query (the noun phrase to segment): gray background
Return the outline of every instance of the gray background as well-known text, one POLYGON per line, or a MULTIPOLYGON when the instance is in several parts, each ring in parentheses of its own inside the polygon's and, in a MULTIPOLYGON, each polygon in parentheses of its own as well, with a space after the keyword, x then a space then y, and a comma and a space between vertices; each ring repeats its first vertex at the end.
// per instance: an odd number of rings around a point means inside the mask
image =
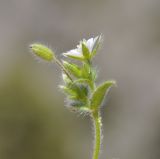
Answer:
POLYGON ((160 75, 159 71, 160 65, 160 0, 81 0, 77 1, 71 0, 0 0, 0 159, 7 159, 87 159, 91 158, 93 138, 92 127, 90 119, 70 112, 64 107, 64 95, 59 91, 58 86, 62 81, 60 72, 56 66, 37 62, 31 55, 28 49, 28 45, 33 42, 42 42, 52 47, 55 51, 58 57, 61 58, 61 53, 74 48, 80 39, 93 37, 102 33, 104 37, 103 47, 95 59, 95 63, 99 69, 99 79, 97 83, 101 82, 107 79, 115 79, 119 87, 113 88, 102 109, 103 121, 103 139, 101 159, 160 159, 160 75))

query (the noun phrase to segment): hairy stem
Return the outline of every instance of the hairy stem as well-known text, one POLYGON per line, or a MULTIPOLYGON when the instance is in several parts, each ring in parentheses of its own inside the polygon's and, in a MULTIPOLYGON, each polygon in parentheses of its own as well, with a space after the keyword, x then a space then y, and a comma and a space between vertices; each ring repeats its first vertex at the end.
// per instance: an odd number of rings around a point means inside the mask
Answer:
POLYGON ((95 134, 94 149, 93 154, 93 159, 98 159, 99 157, 100 150, 101 144, 101 138, 102 140, 101 134, 101 130, 102 124, 100 112, 98 112, 97 110, 93 112, 92 115, 93 120, 94 124, 95 134))
POLYGON ((55 60, 56 64, 60 66, 60 67, 63 71, 68 77, 73 83, 73 80, 70 75, 67 71, 63 65, 59 60, 55 58, 55 60))

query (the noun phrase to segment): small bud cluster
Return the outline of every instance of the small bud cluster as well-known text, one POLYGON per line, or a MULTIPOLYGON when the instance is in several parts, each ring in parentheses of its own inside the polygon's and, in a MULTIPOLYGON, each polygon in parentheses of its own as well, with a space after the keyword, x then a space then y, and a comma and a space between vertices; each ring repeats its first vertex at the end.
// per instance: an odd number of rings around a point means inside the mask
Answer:
POLYGON ((97 37, 86 40, 85 39, 81 41, 80 42, 76 49, 71 50, 65 53, 63 53, 63 55, 74 60, 78 60, 82 64, 78 65, 70 62, 64 61, 63 62, 64 68, 68 71, 71 76, 73 80, 72 81, 66 76, 62 75, 64 81, 64 85, 60 87, 67 96, 68 106, 72 110, 76 110, 82 112, 88 112, 88 113, 95 110, 99 108, 101 104, 106 93, 109 89, 115 82, 113 81, 108 81, 101 85, 97 87, 96 86, 95 81, 97 77, 97 73, 95 68, 92 65, 92 61, 98 50, 102 41, 102 37, 101 36, 97 36, 97 37))

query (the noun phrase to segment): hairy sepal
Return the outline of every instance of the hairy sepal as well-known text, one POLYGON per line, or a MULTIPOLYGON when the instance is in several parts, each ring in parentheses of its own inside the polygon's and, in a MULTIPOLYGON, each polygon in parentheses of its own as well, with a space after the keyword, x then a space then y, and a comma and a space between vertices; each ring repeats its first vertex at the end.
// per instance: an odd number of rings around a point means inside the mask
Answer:
POLYGON ((73 75, 78 78, 81 77, 81 71, 80 67, 75 64, 67 62, 68 61, 63 61, 63 64, 66 69, 73 75))

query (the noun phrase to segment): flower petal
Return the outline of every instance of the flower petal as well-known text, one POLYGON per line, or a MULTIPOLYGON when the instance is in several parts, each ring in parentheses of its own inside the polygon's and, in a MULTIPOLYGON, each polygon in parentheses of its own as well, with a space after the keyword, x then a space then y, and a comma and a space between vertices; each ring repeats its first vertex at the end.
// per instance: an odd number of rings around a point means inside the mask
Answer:
POLYGON ((65 53, 63 53, 64 56, 69 57, 80 60, 83 60, 84 59, 83 55, 81 51, 78 50, 80 49, 74 49, 72 50, 71 50, 65 53))
POLYGON ((71 50, 65 53, 62 54, 65 56, 76 56, 80 57, 84 55, 80 54, 82 53, 80 52, 76 49, 72 49, 74 50, 71 50))
POLYGON ((94 43, 94 39, 93 38, 89 38, 91 39, 87 40, 86 44, 90 52, 92 52, 93 47, 94 43))
POLYGON ((85 44, 86 49, 88 49, 88 53, 91 55, 89 56, 90 58, 93 57, 96 53, 98 48, 100 43, 101 43, 101 34, 100 36, 96 36, 98 37, 87 39, 89 40, 83 39, 82 42, 81 40, 77 46, 77 48, 69 51, 65 53, 62 54, 65 56, 70 57, 75 59, 82 60, 86 59, 86 58, 83 53, 84 50, 83 49, 85 44))

